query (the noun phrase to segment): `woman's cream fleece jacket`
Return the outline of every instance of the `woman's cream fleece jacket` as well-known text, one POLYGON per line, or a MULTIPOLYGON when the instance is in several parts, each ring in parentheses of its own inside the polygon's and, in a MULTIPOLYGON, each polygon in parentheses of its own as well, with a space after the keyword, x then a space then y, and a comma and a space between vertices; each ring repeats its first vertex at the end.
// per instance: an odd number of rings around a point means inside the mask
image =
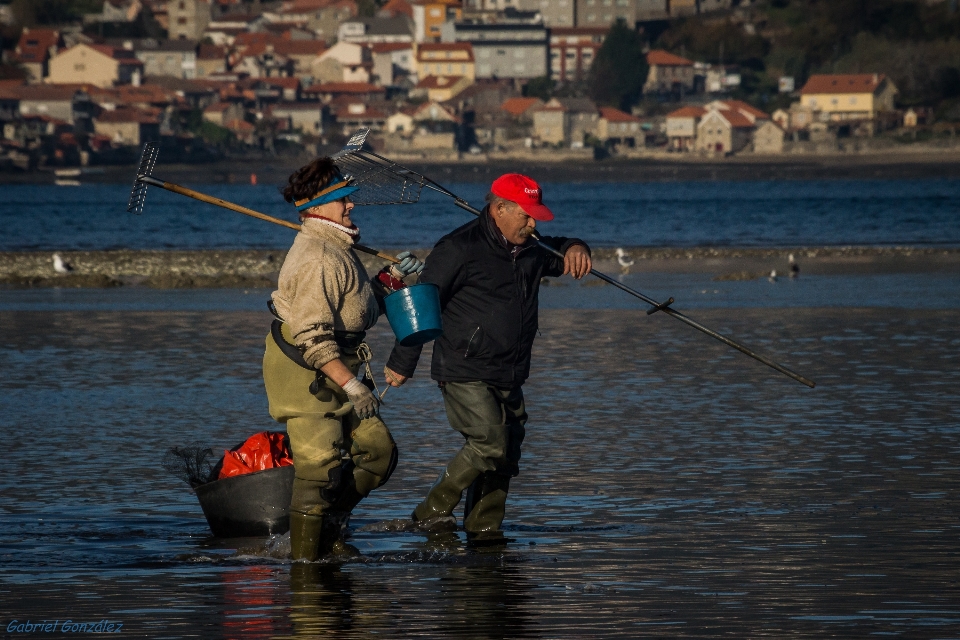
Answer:
POLYGON ((363 332, 374 325, 379 315, 378 305, 366 270, 353 249, 354 239, 342 231, 319 220, 306 218, 286 257, 279 274, 278 289, 271 295, 277 312, 289 326, 296 346, 300 349, 306 362, 316 369, 339 357, 339 349, 334 340, 334 331, 363 332))

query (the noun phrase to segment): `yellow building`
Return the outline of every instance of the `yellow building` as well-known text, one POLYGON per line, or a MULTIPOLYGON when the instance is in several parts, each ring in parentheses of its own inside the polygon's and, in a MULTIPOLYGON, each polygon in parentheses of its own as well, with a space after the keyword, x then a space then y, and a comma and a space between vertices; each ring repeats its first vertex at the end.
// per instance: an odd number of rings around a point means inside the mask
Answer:
POLYGON ((832 121, 855 120, 872 120, 879 112, 895 110, 894 101, 898 91, 891 81, 882 74, 857 74, 841 75, 812 75, 801 90, 801 106, 822 114, 824 118, 832 121))
POLYGON ((82 43, 56 54, 49 62, 49 74, 45 82, 52 84, 91 84, 98 87, 105 88, 118 84, 139 83, 143 65, 134 55, 132 51, 104 45, 90 45, 82 43))
POLYGON ((425 78, 430 75, 439 76, 460 76, 468 79, 471 85, 475 79, 475 62, 472 45, 466 42, 456 43, 424 43, 417 45, 415 57, 417 78, 425 78))

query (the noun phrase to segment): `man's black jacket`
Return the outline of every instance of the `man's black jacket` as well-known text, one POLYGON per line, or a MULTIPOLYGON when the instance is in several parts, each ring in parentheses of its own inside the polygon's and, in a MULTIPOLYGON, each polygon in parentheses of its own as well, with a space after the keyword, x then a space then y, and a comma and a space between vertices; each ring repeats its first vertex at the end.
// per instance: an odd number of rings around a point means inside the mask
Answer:
MULTIPOLYGON (((563 274, 563 260, 529 242, 512 255, 486 208, 481 216, 440 239, 427 259, 420 281, 438 285, 444 334, 434 342, 431 376, 434 380, 446 382, 483 381, 502 388, 520 386, 529 374, 531 350, 538 327, 538 296, 540 280, 544 276, 557 277, 563 274)), ((389 368, 405 376, 413 376, 422 347, 403 347, 396 343, 387 363, 389 368)), ((543 236, 542 241, 563 253, 574 244, 587 245, 582 240, 543 236)))

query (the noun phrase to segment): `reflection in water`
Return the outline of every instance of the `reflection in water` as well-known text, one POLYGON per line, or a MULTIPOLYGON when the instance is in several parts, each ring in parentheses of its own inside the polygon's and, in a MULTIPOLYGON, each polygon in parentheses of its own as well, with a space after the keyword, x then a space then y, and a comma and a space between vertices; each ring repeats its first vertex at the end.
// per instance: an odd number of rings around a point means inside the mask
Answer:
MULTIPOLYGON (((696 318, 818 381, 812 391, 671 320, 625 310, 546 310, 541 316, 531 381, 525 388, 530 416, 521 475, 512 486, 504 529, 511 542, 502 548, 468 548, 461 536, 398 531, 390 522, 408 517, 459 438, 446 424, 439 392, 422 371, 384 405, 400 449, 400 464, 392 480, 356 510, 350 541, 363 555, 340 564, 289 565, 279 540, 212 541, 193 493, 158 466, 166 447, 198 441, 221 449, 273 425, 267 416, 259 365, 269 315, 264 312, 0 313, 0 417, 8 445, 0 489, 0 623, 29 618, 123 619, 128 636, 221 637, 674 637, 707 636, 819 638, 898 634, 909 637, 960 637, 960 548, 956 542, 960 504, 960 310, 762 309, 700 309, 696 318)), ((385 357, 392 342, 388 327, 378 327, 370 339, 377 359, 385 357)))

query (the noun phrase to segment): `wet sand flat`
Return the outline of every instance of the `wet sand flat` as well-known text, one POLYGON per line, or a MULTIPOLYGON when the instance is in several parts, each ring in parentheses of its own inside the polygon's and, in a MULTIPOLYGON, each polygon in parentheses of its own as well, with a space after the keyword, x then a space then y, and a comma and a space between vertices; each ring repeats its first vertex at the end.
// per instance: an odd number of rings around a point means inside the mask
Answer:
MULTIPOLYGON (((863 637, 874 634, 938 638, 960 636, 957 456, 960 450, 960 311, 950 308, 698 308, 694 317, 817 381, 812 391, 662 315, 646 316, 634 309, 544 308, 526 397, 530 415, 520 476, 511 485, 504 549, 469 550, 462 541, 391 531, 381 523, 407 517, 461 439, 444 422, 439 394, 423 366, 409 386, 388 392, 384 415, 401 449, 398 473, 355 512, 351 540, 363 556, 342 564, 292 566, 283 559, 284 539, 213 540, 188 486, 166 475, 158 463, 168 446, 198 442, 222 449, 273 425, 267 415, 258 365, 270 316, 259 311, 4 311, 0 316, 0 416, 11 447, 0 485, 0 599, 4 628, 13 620, 120 620, 128 637, 522 637, 863 637)), ((377 363, 383 363, 392 339, 382 322, 370 335, 377 363)))
MULTIPOLYGON (((52 252, 46 251, 0 252, 0 288, 106 288, 128 286, 161 289, 215 288, 260 288, 274 286, 287 251, 276 250, 153 250, 63 251, 60 255, 72 266, 70 273, 58 273, 53 269, 52 252)), ((626 270, 620 266, 614 249, 599 246, 592 250, 596 269, 612 275, 627 273, 706 273, 717 280, 746 280, 765 277, 774 269, 783 277, 790 272, 789 256, 793 254, 803 274, 820 275, 960 272, 960 249, 953 247, 902 246, 898 247, 842 246, 834 247, 733 248, 727 247, 655 248, 626 246, 627 260, 633 263, 626 270)), ((383 260, 361 252, 367 270, 372 274, 384 265, 383 260)), ((413 249, 418 256, 427 258, 430 249, 413 249)), ((384 249, 389 254, 399 253, 400 249, 384 249)))

